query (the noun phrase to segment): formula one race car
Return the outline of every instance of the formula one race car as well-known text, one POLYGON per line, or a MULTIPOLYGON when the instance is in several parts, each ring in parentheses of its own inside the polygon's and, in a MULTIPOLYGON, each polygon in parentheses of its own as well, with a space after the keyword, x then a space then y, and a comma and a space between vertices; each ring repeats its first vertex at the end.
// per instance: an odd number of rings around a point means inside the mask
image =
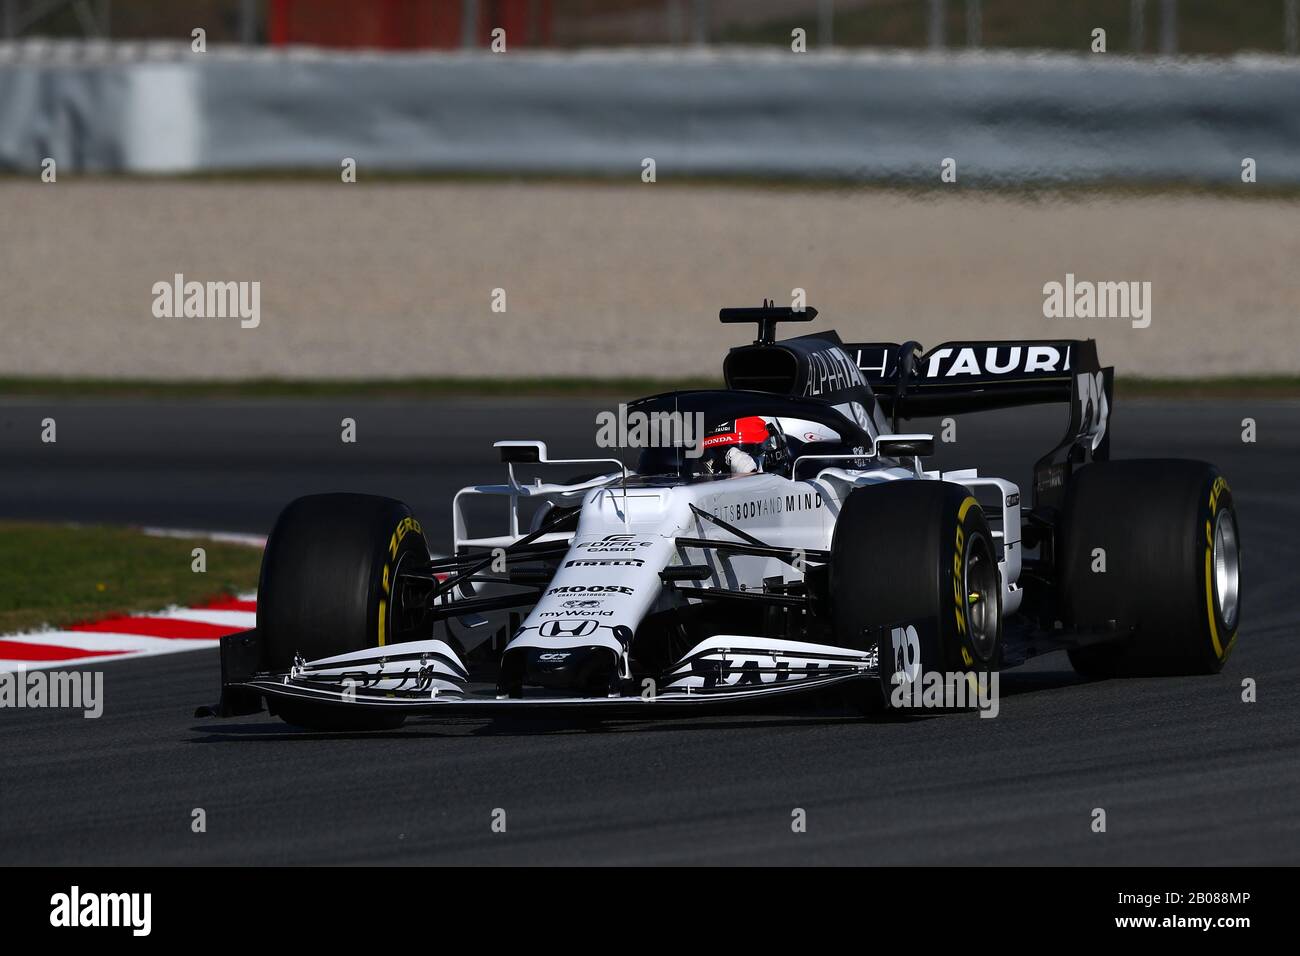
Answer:
POLYGON ((222 640, 222 716, 269 710, 292 724, 325 729, 398 726, 407 716, 576 708, 599 714, 654 713, 806 692, 838 683, 863 710, 971 706, 960 690, 1047 651, 1064 650, 1085 676, 1215 674, 1233 649, 1240 618, 1239 531, 1230 490, 1212 464, 1181 460, 1108 461, 1113 368, 1100 368, 1093 341, 949 342, 923 354, 916 342, 845 344, 831 331, 775 342, 776 322, 811 321, 817 312, 768 306, 722 310, 722 322, 757 322, 757 341, 731 350, 724 362, 725 389, 663 393, 621 407, 622 446, 638 451, 634 469, 619 459, 555 460, 539 441, 498 441, 507 481, 464 488, 453 498, 453 556, 432 560, 420 522, 398 500, 355 494, 314 495, 289 503, 269 536, 261 572, 256 629, 222 640), (933 436, 899 431, 900 419, 1060 401, 1071 410, 1066 435, 1034 467, 1030 502, 1013 482, 968 471, 926 471, 933 436), (505 534, 475 537, 468 532, 467 505, 495 495, 509 503, 505 534), (561 483, 520 479, 518 469, 544 473, 558 467, 596 473, 561 483))

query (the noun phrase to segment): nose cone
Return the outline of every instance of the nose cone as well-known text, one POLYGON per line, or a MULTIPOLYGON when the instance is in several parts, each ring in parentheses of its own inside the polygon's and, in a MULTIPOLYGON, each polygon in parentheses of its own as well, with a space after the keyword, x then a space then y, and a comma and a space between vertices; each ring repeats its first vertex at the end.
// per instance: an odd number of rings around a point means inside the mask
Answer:
POLYGON ((607 696, 618 692, 621 684, 621 656, 602 644, 553 649, 520 645, 508 648, 503 656, 498 691, 509 696, 523 696, 526 688, 539 688, 546 691, 558 691, 578 696, 607 696))
MULTIPOLYGON (((659 572, 668 564, 676 539, 653 532, 589 530, 596 522, 585 519, 552 581, 504 651, 501 670, 501 692, 516 695, 530 687, 567 691, 582 695, 614 693, 630 672, 628 649, 637 626, 662 591, 659 572)), ((588 502, 587 509, 604 507, 599 502, 588 502)), ((626 528, 621 519, 613 527, 626 528)))

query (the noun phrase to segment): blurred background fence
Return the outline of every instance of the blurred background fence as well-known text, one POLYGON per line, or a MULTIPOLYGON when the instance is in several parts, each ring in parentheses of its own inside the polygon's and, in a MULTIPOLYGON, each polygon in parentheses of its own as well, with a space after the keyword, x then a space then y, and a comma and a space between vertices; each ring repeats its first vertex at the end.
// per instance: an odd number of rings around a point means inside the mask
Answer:
POLYGON ((1089 3, 1015 0, 368 0, 0 0, 0 159, 0 171, 29 172, 51 157, 64 169, 98 172, 163 173, 335 169, 349 156, 365 168, 420 173, 529 173, 636 176, 651 158, 660 174, 895 182, 937 180, 942 161, 953 159, 961 182, 1021 183, 1070 181, 1237 182, 1248 157, 1270 184, 1300 183, 1300 58, 1295 55, 1297 0, 1095 0, 1089 3), (808 52, 795 56, 792 38, 803 30, 808 52), (1102 30, 1106 53, 1092 52, 1102 30))
POLYGON ((263 55, 233 49, 196 56, 179 44, 151 48, 51 46, 35 59, 19 56, 0 68, 0 170, 37 172, 47 156, 65 171, 149 173, 334 170, 350 157, 364 170, 447 174, 516 173, 607 176, 638 182, 650 159, 659 180, 693 176, 879 182, 936 182, 949 158, 961 183, 1092 182, 1240 182, 1243 159, 1253 159, 1263 182, 1300 184, 1300 66, 1276 59, 1195 64, 1048 55, 1021 58, 992 53, 947 57, 898 52, 845 52, 819 57, 752 51, 612 51, 451 55, 420 52, 366 57, 332 50, 263 55))
POLYGON ((922 48, 970 47, 1087 50, 1093 29, 1105 29, 1109 49, 1115 52, 1222 55, 1245 51, 1297 53, 1297 0, 979 0, 365 0, 48 0, 0 0, 0 32, 8 39, 31 36, 143 39, 185 36, 193 26, 203 26, 211 41, 392 49, 475 47, 485 45, 493 28, 505 29, 513 46, 577 47, 594 45, 735 43, 788 45, 794 28, 805 30, 810 48, 829 45, 922 48))

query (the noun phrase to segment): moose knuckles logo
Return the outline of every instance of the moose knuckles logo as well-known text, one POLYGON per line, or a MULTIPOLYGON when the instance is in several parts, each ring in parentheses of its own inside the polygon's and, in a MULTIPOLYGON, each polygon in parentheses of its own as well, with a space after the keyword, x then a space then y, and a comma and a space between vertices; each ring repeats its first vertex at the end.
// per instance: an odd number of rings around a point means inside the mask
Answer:
POLYGON ((635 591, 631 587, 616 585, 570 585, 550 588, 547 592, 547 596, 559 594, 631 594, 635 591))

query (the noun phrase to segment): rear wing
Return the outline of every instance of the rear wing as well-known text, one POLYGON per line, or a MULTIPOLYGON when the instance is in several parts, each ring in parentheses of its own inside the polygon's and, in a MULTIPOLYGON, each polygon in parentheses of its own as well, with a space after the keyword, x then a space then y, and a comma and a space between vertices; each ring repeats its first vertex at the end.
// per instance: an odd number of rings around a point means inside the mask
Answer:
MULTIPOLYGON (((1100 371, 1094 340, 1038 340, 1021 342, 1001 341, 948 341, 915 358, 912 374, 907 382, 901 417, 930 416, 1069 400, 1074 371, 1100 371)), ((898 343, 844 344, 883 406, 892 412, 904 346, 898 343)), ((917 343, 906 343, 910 348, 919 349, 917 343)))
POLYGON ((920 355, 919 343, 851 343, 843 346, 870 385, 880 406, 896 419, 961 414, 966 412, 1058 402, 1070 404, 1070 417, 1065 436, 1058 445, 1036 463, 1034 471, 1034 505, 1060 506, 1070 473, 1080 465, 1109 458, 1109 414, 1113 392, 1113 368, 1100 366, 1094 340, 979 341, 946 342, 920 355))

